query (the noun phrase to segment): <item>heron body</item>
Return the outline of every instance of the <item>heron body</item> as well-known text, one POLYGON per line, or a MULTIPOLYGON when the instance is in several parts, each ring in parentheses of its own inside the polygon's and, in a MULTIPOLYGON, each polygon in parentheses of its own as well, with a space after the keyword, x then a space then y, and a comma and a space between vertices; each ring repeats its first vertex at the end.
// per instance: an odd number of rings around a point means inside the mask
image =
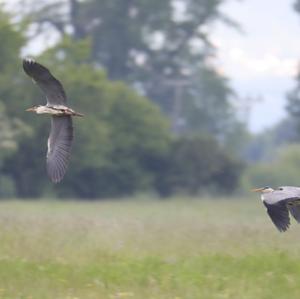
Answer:
POLYGON ((290 214, 294 217, 296 221, 300 223, 300 187, 287 186, 283 186, 276 189, 273 189, 269 187, 260 188, 252 190, 255 192, 260 192, 262 201, 266 208, 267 212, 277 229, 282 232, 286 231, 290 225, 290 214))
POLYGON ((82 116, 84 115, 76 112, 72 109, 68 107, 61 105, 57 105, 51 106, 47 105, 45 106, 39 105, 28 109, 25 111, 34 111, 38 114, 49 114, 57 116, 69 115, 72 116, 82 116))
POLYGON ((83 115, 66 106, 67 97, 63 87, 59 80, 54 77, 47 68, 31 59, 23 59, 23 68, 26 74, 39 86, 46 96, 47 101, 47 105, 37 105, 25 110, 35 112, 38 114, 47 114, 51 115, 51 129, 47 144, 48 148, 46 162, 48 175, 52 182, 56 183, 62 180, 66 172, 70 156, 71 149, 73 141, 73 133, 72 116, 83 116, 83 115))

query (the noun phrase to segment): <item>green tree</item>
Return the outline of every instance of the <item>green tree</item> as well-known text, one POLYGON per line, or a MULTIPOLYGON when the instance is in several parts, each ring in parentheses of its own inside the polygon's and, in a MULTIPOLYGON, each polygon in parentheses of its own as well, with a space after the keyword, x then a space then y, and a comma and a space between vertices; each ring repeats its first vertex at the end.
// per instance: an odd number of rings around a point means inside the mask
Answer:
MULTIPOLYGON (((3 77, 4 107, 6 114, 13 115, 28 126, 28 134, 19 136, 15 150, 3 160, 2 169, 7 177, 12 178, 19 196, 34 197, 51 194, 60 196, 93 198, 129 195, 137 191, 155 189, 162 194, 171 194, 178 190, 194 194, 199 192, 202 187, 230 192, 236 188, 241 170, 241 165, 223 150, 219 143, 229 131, 232 135, 237 125, 229 99, 233 94, 226 79, 221 77, 211 68, 207 67, 205 58, 211 49, 206 34, 197 32, 206 24, 221 17, 218 10, 219 1, 183 1, 185 12, 179 17, 175 17, 171 1, 119 1, 83 1, 71 0, 64 3, 71 3, 71 17, 66 19, 66 10, 62 10, 62 18, 56 15, 62 2, 54 2, 52 6, 42 3, 29 15, 42 24, 56 22, 55 26, 62 34, 60 42, 37 59, 51 68, 54 74, 63 81, 72 107, 86 115, 85 119, 74 119, 75 139, 69 171, 62 184, 54 186, 49 182, 45 174, 46 133, 49 129, 49 118, 36 116, 26 113, 25 109, 44 100, 44 95, 21 70, 21 61, 11 60, 3 77), (131 39, 126 37, 130 54, 125 64, 127 70, 122 73, 121 59, 115 61, 120 65, 111 69, 105 55, 116 55, 108 41, 104 56, 94 48, 102 28, 93 14, 102 4, 106 9, 100 23, 107 22, 105 32, 117 48, 123 46, 124 39, 118 38, 121 31, 132 29, 132 38, 140 40, 136 45, 131 39), (182 118, 184 126, 182 132, 190 137, 171 139, 167 121, 157 106, 116 79, 125 80, 154 99, 176 122, 182 118), (183 82, 184 90, 178 91, 186 100, 182 107, 173 105, 172 97, 178 92, 177 81, 183 82), (153 45, 161 34, 163 38, 160 45, 153 45), (200 45, 195 48, 190 45, 193 41, 200 45), (121 7, 130 15, 126 18, 124 12, 121 7), (115 24, 116 20, 126 26, 115 24), (149 14, 150 10, 159 14, 149 14), (116 28, 110 33, 108 28, 116 28), (209 133, 215 137, 205 137, 209 133), (72 25, 75 19, 77 28, 72 25)), ((12 52, 17 58, 24 41, 22 35, 12 52)))
POLYGON ((235 116, 230 99, 232 93, 227 80, 219 75, 211 68, 207 67, 207 58, 211 58, 214 50, 210 43, 209 30, 211 24, 218 21, 233 24, 219 9, 224 0, 151 0, 108 0, 100 1, 92 0, 88 1, 68 0, 36 5, 35 1, 29 5, 29 15, 33 23, 41 24, 40 28, 48 30, 50 25, 63 37, 68 35, 74 40, 89 38, 92 45, 89 60, 93 63, 104 68, 107 72, 109 78, 115 80, 123 80, 137 88, 149 98, 159 104, 163 111, 172 119, 174 132, 207 132, 218 135, 225 135, 225 131, 233 124, 235 116), (179 91, 181 84, 175 82, 189 82, 179 91))
MULTIPOLYGON (((297 138, 299 141, 300 137, 300 123, 299 119, 300 115, 300 72, 298 72, 298 73, 295 79, 296 79, 296 86, 288 93, 287 98, 288 102, 287 107, 287 111, 291 117, 296 127, 297 134, 297 138)), ((300 1, 296 0, 294 3, 294 8, 297 13, 300 13, 300 1)))
POLYGON ((287 185, 298 185, 300 176, 299 177, 300 157, 300 148, 299 144, 289 144, 291 145, 286 145, 278 150, 276 155, 274 155, 272 160, 258 163, 252 165, 246 170, 244 174, 243 183, 244 189, 249 190, 250 188, 264 186, 273 186, 275 187, 287 185))
POLYGON ((173 194, 177 192, 183 192, 193 195, 201 193, 219 192, 226 193, 232 193, 239 185, 239 178, 244 167, 241 162, 232 158, 224 149, 220 147, 217 141, 213 138, 206 135, 190 138, 179 138, 174 140, 169 153, 161 163, 161 167, 156 185, 157 190, 164 196, 173 194))
POLYGON ((245 149, 243 153, 243 157, 246 161, 250 162, 267 161, 271 161, 277 153, 278 149, 283 147, 290 143, 295 142, 298 138, 297 136, 296 123, 294 119, 290 118, 286 118, 281 121, 277 124, 271 128, 267 129, 262 132, 257 134, 253 134, 249 136, 245 149))
POLYGON ((20 77, 19 74, 19 54, 24 41, 22 30, 11 24, 9 15, 3 12, 0 7, 0 41, 1 39, 0 54, 1 58, 0 65, 0 145, 0 153, 0 197, 14 196, 14 183, 11 177, 4 172, 4 168, 5 160, 11 157, 18 149, 20 144, 19 143, 23 136, 28 136, 30 133, 30 129, 21 119, 18 115, 9 109, 7 104, 13 99, 19 105, 18 109, 20 109, 20 100, 22 99, 17 91, 19 84, 20 77))
MULTIPOLYGON (((25 197, 39 196, 47 192, 55 192, 61 196, 74 196, 90 198, 131 194, 140 189, 144 190, 152 188, 155 173, 147 163, 148 159, 155 159, 168 149, 169 132, 167 123, 156 106, 120 82, 110 82, 103 71, 84 63, 89 42, 83 41, 72 44, 68 38, 54 48, 47 51, 39 60, 52 68, 55 75, 63 81, 71 106, 85 114, 84 119, 74 119, 75 133, 75 139, 69 171, 64 180, 63 184, 56 186, 52 189, 46 177, 44 168, 46 147, 46 134, 49 130, 49 118, 22 113, 22 116, 34 131, 32 137, 22 141, 20 149, 12 158, 7 161, 7 170, 12 175, 16 182, 18 194, 25 197)), ((23 75, 27 85, 25 99, 26 105, 30 106, 44 100, 42 93, 23 75)), ((19 86, 20 91, 25 86, 19 86)))
POLYGON ((297 76, 296 81, 296 87, 288 93, 287 97, 288 103, 286 107, 288 112, 292 119, 294 124, 296 127, 297 134, 297 138, 300 139, 300 123, 299 119, 300 115, 300 72, 297 76))
POLYGON ((187 131, 195 134, 198 132, 211 134, 215 136, 225 136, 232 128, 232 122, 236 122, 234 109, 228 103, 228 99, 233 96, 233 91, 228 87, 227 79, 220 76, 212 69, 204 67, 198 71, 197 75, 192 80, 193 84, 190 88, 186 90, 186 94, 184 96, 186 102, 184 108, 184 114, 186 117, 187 125, 185 126, 187 131))

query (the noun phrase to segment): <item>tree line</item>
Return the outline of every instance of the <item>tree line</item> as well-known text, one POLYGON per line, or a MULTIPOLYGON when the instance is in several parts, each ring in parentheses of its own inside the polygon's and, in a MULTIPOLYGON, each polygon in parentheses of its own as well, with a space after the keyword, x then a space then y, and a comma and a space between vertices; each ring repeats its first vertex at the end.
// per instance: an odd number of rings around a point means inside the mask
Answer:
POLYGON ((69 0, 34 6, 34 1, 26 3, 20 18, 12 23, 15 17, 2 11, 0 18, 0 56, 0 100, 1 151, 0 160, 0 193, 2 197, 15 196, 28 198, 46 196, 92 198, 118 197, 131 195, 137 192, 152 191, 166 197, 178 192, 193 194, 205 191, 229 193, 237 189, 243 166, 240 157, 233 152, 230 146, 239 141, 239 134, 244 125, 237 118, 232 102, 234 94, 226 78, 218 74, 208 62, 214 51, 205 28, 217 20, 233 25, 219 10, 222 1, 146 1, 142 0, 112 1, 85 1, 69 0), (50 68, 56 77, 64 83, 70 106, 83 112, 87 117, 75 121, 75 141, 69 170, 63 182, 57 185, 50 184, 45 174, 45 163, 46 141, 50 126, 48 117, 36 117, 25 112, 26 108, 43 101, 43 95, 22 72, 20 55, 33 36, 27 33, 35 30, 42 31, 56 30, 60 37, 58 42, 52 47, 44 50, 36 59, 50 68))

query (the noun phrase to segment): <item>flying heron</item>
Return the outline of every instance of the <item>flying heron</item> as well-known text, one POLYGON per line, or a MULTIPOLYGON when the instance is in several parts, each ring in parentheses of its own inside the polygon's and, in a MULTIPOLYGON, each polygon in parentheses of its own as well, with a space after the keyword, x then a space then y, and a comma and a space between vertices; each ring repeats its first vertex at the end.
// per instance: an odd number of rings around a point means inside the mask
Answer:
POLYGON ((66 106, 66 94, 62 85, 50 72, 47 68, 31 59, 23 59, 23 68, 26 74, 33 79, 33 80, 45 94, 48 103, 44 106, 40 104, 26 110, 35 112, 38 114, 51 114, 51 129, 47 145, 48 146, 46 163, 48 175, 52 182, 57 183, 62 180, 67 170, 73 138, 73 133, 72 116, 83 116, 82 114, 78 113, 66 106))
POLYGON ((261 192, 261 199, 263 202, 272 221, 280 232, 284 232, 289 228, 290 224, 290 220, 289 213, 295 218, 297 222, 300 222, 300 187, 287 186, 283 186, 276 189, 275 190, 269 187, 265 187, 251 190, 257 192, 261 192))

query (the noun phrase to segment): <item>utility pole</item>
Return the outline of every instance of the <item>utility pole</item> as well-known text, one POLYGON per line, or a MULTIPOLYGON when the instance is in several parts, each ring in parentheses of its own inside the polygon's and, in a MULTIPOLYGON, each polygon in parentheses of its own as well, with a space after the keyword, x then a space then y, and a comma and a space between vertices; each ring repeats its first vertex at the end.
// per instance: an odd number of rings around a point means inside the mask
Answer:
POLYGON ((171 114, 171 122, 172 130, 175 134, 179 134, 180 133, 181 119, 182 112, 183 94, 184 88, 189 85, 190 85, 190 82, 186 79, 169 79, 165 81, 165 84, 174 88, 174 93, 173 104, 171 114))

